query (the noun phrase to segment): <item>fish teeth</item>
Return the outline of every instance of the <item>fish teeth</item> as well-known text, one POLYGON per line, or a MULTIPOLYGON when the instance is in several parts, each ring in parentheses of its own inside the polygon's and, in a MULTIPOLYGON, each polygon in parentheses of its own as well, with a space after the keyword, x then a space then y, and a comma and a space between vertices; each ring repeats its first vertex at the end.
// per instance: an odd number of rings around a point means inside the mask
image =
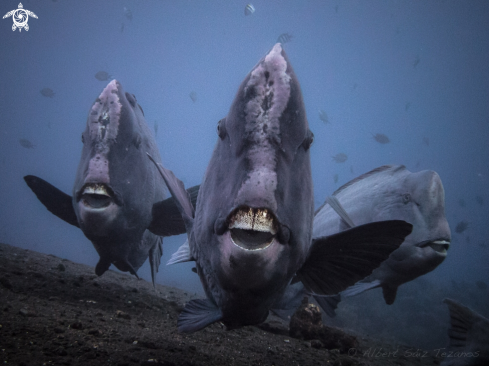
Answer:
POLYGON ((247 209, 240 209, 232 216, 230 220, 229 229, 237 229, 250 230, 264 232, 269 232, 274 236, 277 232, 273 217, 271 213, 266 209, 257 209, 249 208, 247 209))
POLYGON ((83 191, 83 194, 91 194, 104 195, 110 197, 110 194, 108 193, 106 188, 105 185, 101 184, 90 184, 86 185, 83 191))

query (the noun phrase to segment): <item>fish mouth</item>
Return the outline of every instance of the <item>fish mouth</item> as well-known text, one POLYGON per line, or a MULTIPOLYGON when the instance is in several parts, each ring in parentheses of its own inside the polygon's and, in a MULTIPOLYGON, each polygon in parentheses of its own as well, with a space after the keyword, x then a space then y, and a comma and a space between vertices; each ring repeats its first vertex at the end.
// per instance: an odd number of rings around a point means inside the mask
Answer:
POLYGON ((278 221, 275 216, 270 210, 263 208, 240 207, 232 212, 229 216, 228 221, 228 228, 230 232, 231 240, 237 247, 247 251, 257 251, 266 249, 272 244, 277 234, 279 225, 278 221))
POLYGON ((449 248, 450 244, 450 240, 444 239, 436 239, 438 240, 431 241, 427 241, 420 244, 419 247, 423 248, 428 246, 430 247, 436 252, 442 255, 447 255, 447 251, 449 248))
POLYGON ((79 195, 79 199, 85 207, 93 209, 103 209, 107 207, 115 201, 113 199, 114 195, 112 189, 105 184, 95 183, 89 183, 84 185, 79 195))

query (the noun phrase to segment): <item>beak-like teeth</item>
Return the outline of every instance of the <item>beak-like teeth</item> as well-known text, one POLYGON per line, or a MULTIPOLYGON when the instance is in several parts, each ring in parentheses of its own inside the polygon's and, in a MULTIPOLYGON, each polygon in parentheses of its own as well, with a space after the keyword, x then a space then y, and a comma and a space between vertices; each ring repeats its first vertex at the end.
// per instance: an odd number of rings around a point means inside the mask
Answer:
POLYGON ((261 209, 245 208, 239 210, 232 216, 230 220, 229 229, 237 229, 250 230, 264 232, 268 232, 274 235, 277 233, 276 224, 275 226, 273 215, 266 209, 261 209))
POLYGON ((444 252, 445 254, 450 245, 450 242, 445 240, 438 240, 430 243, 429 246, 436 251, 443 254, 444 252))
POLYGON ((106 188, 105 185, 101 184, 87 184, 84 188, 82 195, 83 194, 91 194, 104 195, 108 197, 110 197, 110 194, 108 193, 106 188))

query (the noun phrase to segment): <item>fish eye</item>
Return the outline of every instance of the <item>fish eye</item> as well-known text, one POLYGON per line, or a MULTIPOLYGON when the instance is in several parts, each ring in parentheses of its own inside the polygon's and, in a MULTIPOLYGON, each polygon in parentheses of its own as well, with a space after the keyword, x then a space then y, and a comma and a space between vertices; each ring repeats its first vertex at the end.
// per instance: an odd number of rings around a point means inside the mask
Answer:
POLYGON ((411 197, 410 194, 403 194, 402 196, 402 200, 404 204, 406 204, 410 202, 411 201, 411 197))
POLYGON ((314 135, 309 129, 308 131, 305 138, 301 144, 306 151, 309 149, 312 144, 314 140, 314 135))
POLYGON ((219 121, 217 125, 217 132, 218 136, 222 139, 224 139, 225 135, 226 135, 226 131, 224 123, 225 123, 225 118, 219 121))

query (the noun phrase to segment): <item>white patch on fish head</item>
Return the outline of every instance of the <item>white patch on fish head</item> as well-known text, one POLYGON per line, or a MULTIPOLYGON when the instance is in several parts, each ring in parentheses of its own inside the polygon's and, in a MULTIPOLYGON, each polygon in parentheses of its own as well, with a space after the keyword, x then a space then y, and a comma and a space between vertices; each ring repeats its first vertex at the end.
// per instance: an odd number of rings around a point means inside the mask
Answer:
POLYGON ((82 228, 89 228, 90 235, 105 236, 110 225, 116 218, 119 210, 116 200, 115 194, 110 187, 109 162, 109 154, 111 145, 115 143, 118 133, 122 105, 118 93, 119 84, 113 79, 104 89, 91 108, 87 122, 87 130, 83 137, 85 144, 89 144, 90 149, 94 149, 93 155, 90 159, 82 187, 77 193, 77 200, 80 223, 82 228))
POLYGON ((245 117, 245 136, 250 147, 247 151, 247 160, 249 164, 248 178, 243 183, 236 197, 235 205, 243 205, 268 207, 274 211, 278 208, 275 196, 275 192, 277 185, 276 165, 277 161, 277 149, 281 143, 279 120, 287 106, 290 96, 290 83, 291 77, 286 73, 287 67, 287 62, 281 54, 282 48, 277 43, 261 63, 259 63, 251 73, 247 84, 243 90, 243 99, 250 95, 251 99, 247 101, 244 107, 245 117))

